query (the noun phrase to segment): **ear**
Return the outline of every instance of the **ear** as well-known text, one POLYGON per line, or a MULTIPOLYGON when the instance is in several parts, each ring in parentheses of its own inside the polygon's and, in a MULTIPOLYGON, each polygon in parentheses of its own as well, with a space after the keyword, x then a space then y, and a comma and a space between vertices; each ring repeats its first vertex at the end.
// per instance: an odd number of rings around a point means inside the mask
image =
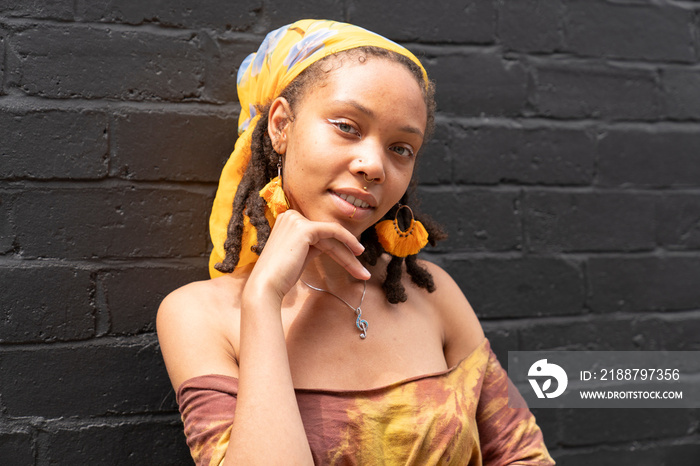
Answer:
POLYGON ((271 104, 268 116, 268 133, 275 151, 280 154, 286 153, 287 137, 287 131, 289 123, 293 122, 291 107, 288 101, 282 97, 278 97, 271 104))

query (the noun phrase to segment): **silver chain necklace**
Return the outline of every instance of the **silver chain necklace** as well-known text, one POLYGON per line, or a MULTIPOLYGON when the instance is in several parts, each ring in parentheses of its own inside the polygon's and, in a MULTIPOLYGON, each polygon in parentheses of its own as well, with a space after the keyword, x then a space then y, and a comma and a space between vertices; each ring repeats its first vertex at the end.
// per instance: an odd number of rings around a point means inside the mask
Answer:
POLYGON ((364 300, 366 291, 366 279, 363 283, 364 286, 362 296, 359 305, 355 308, 342 298, 334 293, 328 290, 316 287, 311 285, 302 279, 300 279, 305 285, 314 290, 327 293, 335 297, 341 301, 356 313, 356 326, 360 332, 360 338, 365 339, 367 335, 368 324, 367 320, 362 319, 362 313, 361 306, 364 300))

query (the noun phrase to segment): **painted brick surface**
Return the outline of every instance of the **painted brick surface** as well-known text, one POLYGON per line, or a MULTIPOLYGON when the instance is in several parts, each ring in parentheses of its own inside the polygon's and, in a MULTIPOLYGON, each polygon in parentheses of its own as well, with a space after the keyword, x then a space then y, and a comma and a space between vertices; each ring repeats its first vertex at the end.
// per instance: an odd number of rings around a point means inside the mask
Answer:
POLYGON ((597 118, 619 120, 654 120, 660 114, 660 91, 654 71, 644 68, 632 68, 627 66, 584 62, 551 61, 537 58, 532 65, 536 75, 536 106, 538 113, 544 116, 556 118, 597 118))
POLYGON ((692 187, 700 185, 700 164, 698 164, 698 149, 700 145, 700 130, 696 127, 684 127, 676 129, 659 128, 658 130, 630 129, 612 130, 602 136, 598 148, 599 158, 599 183, 604 186, 629 186, 653 188, 678 187, 692 187))
POLYGON ((567 49, 578 55, 590 55, 626 59, 693 62, 697 59, 694 49, 695 40, 692 26, 694 12, 690 9, 681 9, 668 4, 641 3, 628 5, 602 0, 567 0, 566 5, 565 25, 567 49))
POLYGON ((553 315, 575 315, 581 312, 584 290, 582 272, 579 264, 563 260, 539 257, 535 258, 498 258, 455 259, 446 263, 445 268, 464 291, 480 318, 499 318, 553 315), (499 300, 492 299, 496 296, 505 297, 499 300))
POLYGON ((210 202, 210 196, 183 190, 146 189, 133 186, 125 186, 121 188, 102 189, 88 188, 77 190, 51 190, 45 189, 23 193, 17 200, 14 213, 18 230, 18 241, 24 255, 31 257, 96 258, 196 256, 203 252, 206 247, 206 220, 210 202), (37 211, 42 212, 42 216, 36 216, 37 211), (157 241, 145 241, 150 237, 157 241))
POLYGON ((3 162, 0 168, 0 177, 7 179, 15 178, 34 179, 94 179, 107 177, 108 163, 107 117, 104 113, 87 110, 69 111, 65 109, 26 109, 18 110, 11 108, 0 108, 0 156, 3 162))
POLYGON ((248 30, 255 24, 262 5, 262 0, 239 0, 235 2, 199 2, 195 0, 155 0, 145 4, 137 0, 121 0, 117 1, 105 0, 76 0, 75 14, 81 21, 90 22, 121 23, 138 25, 154 23, 162 26, 193 29, 200 28, 214 28, 222 30, 230 30, 243 31, 248 30))
POLYGON ((113 122, 114 151, 110 166, 111 175, 132 180, 171 180, 216 182, 225 162, 233 149, 236 138, 237 119, 222 115, 178 112, 168 113, 146 111, 115 115, 113 122))
POLYGON ((348 21, 374 31, 382 30, 384 35, 394 40, 448 43, 493 43, 495 38, 496 14, 494 2, 487 0, 475 0, 466 5, 461 2, 445 2, 438 8, 433 4, 426 2, 375 2, 371 0, 355 0, 349 4, 348 21))
POLYGON ((563 26, 566 19, 564 6, 561 1, 553 0, 522 0, 515 2, 503 1, 499 3, 498 35, 502 44, 506 49, 521 52, 538 52, 549 53, 563 50, 563 26))
POLYGON ((440 90, 436 97, 438 109, 460 116, 516 116, 524 113, 528 100, 528 76, 523 66, 516 61, 506 60, 486 50, 475 50, 470 48, 463 51, 440 54, 434 57, 427 51, 426 69, 440 90))
POLYGON ((0 343, 64 340, 81 340, 95 336, 94 306, 92 300, 94 285, 89 271, 63 266, 48 266, 25 268, 13 266, 0 267, 0 281, 3 285, 3 290, 0 296, 0 343))
POLYGON ((669 117, 673 119, 684 120, 696 120, 700 119, 700 70, 696 67, 692 68, 673 66, 661 70, 661 79, 663 90, 664 102, 666 106, 666 112, 669 117))
POLYGON ((17 432, 13 433, 0 433, 0 461, 4 464, 33 464, 35 456, 33 449, 33 444, 32 435, 27 432, 17 432))
POLYGON ((115 425, 111 424, 95 425, 79 429, 65 428, 52 432, 47 439, 47 448, 50 464, 103 464, 107 458, 111 464, 131 464, 135 463, 159 465, 170 464, 187 464, 192 461, 185 443, 181 422, 176 418, 168 422, 126 422, 115 425))
POLYGON ((137 414, 173 411, 174 398, 170 392, 170 386, 155 336, 126 341, 116 340, 111 345, 102 341, 97 345, 77 346, 41 347, 23 351, 12 348, 0 352, 0 368, 5 375, 0 382, 3 408, 8 417, 39 416, 51 419, 70 416, 99 416, 111 414, 137 414))
MULTIPOLYGON (((0 464, 190 464, 177 409, 154 333, 155 312, 162 297, 180 285, 207 277, 207 222, 219 172, 235 142, 239 107, 235 83, 240 61, 255 50, 267 31, 305 16, 352 21, 402 43, 421 57, 438 88, 435 136, 421 150, 416 171, 422 211, 442 222, 451 237, 424 256, 443 266, 461 286, 482 322, 495 354, 505 363, 509 350, 700 350, 700 53, 697 2, 616 0, 449 0, 436 4, 414 1, 322 0, 279 1, 103 0, 0 2, 0 464)), ((537 410, 533 410, 558 465, 697 465, 700 461, 699 410, 537 410)))
POLYGON ((29 95, 51 98, 79 98, 90 99, 109 98, 121 100, 170 100, 177 101, 199 97, 205 58, 199 53, 196 33, 187 31, 175 32, 168 30, 157 33, 99 26, 72 24, 68 26, 40 25, 15 32, 9 40, 9 62, 12 69, 9 79, 18 89, 29 95))
POLYGON ((454 160, 454 181, 461 184, 507 184, 590 185, 595 174, 595 134, 586 128, 546 127, 523 127, 519 125, 515 126, 453 127, 449 139, 449 148, 454 160))
POLYGON ((191 282, 208 278, 206 260, 200 260, 197 264, 188 266, 182 265, 167 267, 154 267, 132 268, 107 272, 100 279, 104 289, 105 301, 110 315, 110 334, 133 334, 154 331, 156 311, 160 303, 167 294, 177 288, 191 282), (148 289, 134 285, 138 283, 150 283, 148 289))
POLYGON ((615 192, 580 193, 556 191, 539 191, 533 190, 526 193, 523 200, 524 221, 529 251, 540 252, 626 251, 647 251, 655 248, 655 196, 615 192))
POLYGON ((6 193, 0 192, 0 255, 4 254, 12 250, 13 248, 15 238, 13 225, 11 219, 11 203, 10 205, 11 196, 6 193))
POLYGON ((437 245, 440 251, 468 250, 480 250, 505 251, 519 249, 522 245, 520 223, 516 209, 518 192, 479 189, 461 190, 448 193, 423 189, 418 192, 421 200, 421 209, 446 227, 450 234, 447 240, 437 245))

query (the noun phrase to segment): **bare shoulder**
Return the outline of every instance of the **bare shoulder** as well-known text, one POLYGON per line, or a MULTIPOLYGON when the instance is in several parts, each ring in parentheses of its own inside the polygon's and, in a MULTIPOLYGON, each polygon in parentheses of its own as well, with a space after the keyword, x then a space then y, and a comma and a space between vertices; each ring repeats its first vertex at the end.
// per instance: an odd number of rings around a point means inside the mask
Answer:
POLYGON ((156 321, 159 343, 173 387, 177 389, 185 380, 201 375, 216 374, 238 376, 238 368, 235 350, 237 343, 240 315, 238 301, 242 287, 241 280, 226 276, 219 278, 191 283, 175 290, 164 299, 159 308, 156 321))
POLYGON ((421 259, 420 265, 426 268, 432 275, 436 288, 434 292, 427 294, 427 299, 436 310, 441 321, 444 334, 444 352, 446 360, 449 366, 453 366, 472 352, 484 340, 484 334, 480 323, 470 304, 458 285, 448 273, 437 265, 421 259))

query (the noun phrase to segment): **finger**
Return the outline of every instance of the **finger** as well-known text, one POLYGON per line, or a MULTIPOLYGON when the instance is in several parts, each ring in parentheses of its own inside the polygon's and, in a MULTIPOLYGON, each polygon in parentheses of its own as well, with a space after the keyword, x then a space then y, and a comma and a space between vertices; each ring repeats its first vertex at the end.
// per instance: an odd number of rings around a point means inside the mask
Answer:
POLYGON ((366 280, 371 278, 371 273, 365 268, 354 254, 345 244, 333 239, 323 239, 312 247, 319 250, 327 255, 348 271, 353 277, 362 280, 366 280))
POLYGON ((364 252, 365 248, 355 236, 343 227, 337 224, 321 222, 312 222, 313 225, 312 230, 313 239, 311 239, 310 244, 313 245, 322 240, 327 239, 334 239, 343 244, 353 255, 358 256, 364 252))

